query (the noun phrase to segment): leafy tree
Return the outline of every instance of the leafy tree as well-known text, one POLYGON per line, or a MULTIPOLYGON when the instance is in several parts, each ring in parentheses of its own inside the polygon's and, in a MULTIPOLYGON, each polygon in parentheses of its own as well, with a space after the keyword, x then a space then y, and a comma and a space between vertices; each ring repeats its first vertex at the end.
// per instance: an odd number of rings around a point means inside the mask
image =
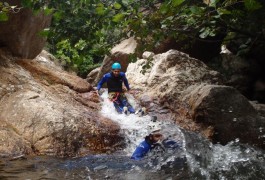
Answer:
MULTIPOLYGON (((264 31, 265 27, 265 2, 261 0, 152 0, 48 0, 22 0, 23 6, 33 8, 36 12, 40 9, 44 9, 44 12, 48 14, 53 13, 54 18, 49 31, 42 33, 48 36, 49 48, 52 53, 66 62, 66 67, 77 71, 82 76, 86 75, 90 68, 98 64, 113 46, 123 38, 134 37, 139 42, 140 46, 139 51, 150 50, 158 46, 166 39, 171 38, 177 41, 193 42, 195 40, 201 40, 221 35, 223 43, 231 46, 239 54, 247 54, 256 48, 264 49, 265 41, 265 35, 264 31)), ((4 6, 3 2, 0 7, 4 6)), ((5 19, 4 14, 2 19, 5 19)))
POLYGON ((198 38, 203 39, 221 35, 226 38, 224 39, 224 43, 228 43, 236 39, 246 40, 242 42, 243 48, 251 48, 255 47, 254 44, 264 44, 265 37, 264 32, 265 26, 264 19, 265 13, 264 2, 261 0, 210 0, 206 2, 192 0, 167 0, 169 1, 164 1, 158 6, 150 7, 141 12, 136 12, 134 15, 130 14, 131 17, 137 17, 135 18, 129 18, 128 23, 130 26, 130 30, 141 42, 147 48, 146 44, 151 45, 151 48, 159 44, 169 37, 176 39, 176 41, 180 41, 184 39, 188 39, 191 41, 198 38))

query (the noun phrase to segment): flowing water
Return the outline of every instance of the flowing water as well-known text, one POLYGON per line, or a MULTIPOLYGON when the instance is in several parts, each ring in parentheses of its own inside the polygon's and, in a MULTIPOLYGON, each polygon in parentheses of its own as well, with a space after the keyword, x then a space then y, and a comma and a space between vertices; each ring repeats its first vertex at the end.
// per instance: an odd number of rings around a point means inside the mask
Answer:
MULTIPOLYGON (((89 156, 78 158, 72 158, 64 159, 52 157, 33 157, 19 158, 15 160, 10 160, 4 159, 0 160, 0 180, 5 179, 20 179, 24 180, 47 179, 85 179, 90 180, 94 179, 137 180, 151 180, 198 179, 219 179, 223 180, 238 179, 265 179, 265 158, 264 151, 247 145, 241 144, 237 139, 224 146, 217 144, 214 145, 198 134, 185 131, 179 128, 174 124, 165 120, 154 122, 151 121, 152 117, 147 115, 142 117, 132 114, 128 116, 123 114, 117 114, 112 103, 108 101, 106 91, 102 95, 102 112, 103 116, 107 117, 120 124, 121 128, 121 133, 125 134, 127 147, 121 152, 117 152, 111 155, 102 154, 89 156), (131 160, 130 156, 136 147, 148 133, 152 131, 155 124, 161 127, 163 135, 177 142, 180 147, 176 149, 169 149, 165 151, 156 150, 140 161, 131 160)), ((140 108, 133 98, 129 96, 130 103, 136 108, 140 108)))

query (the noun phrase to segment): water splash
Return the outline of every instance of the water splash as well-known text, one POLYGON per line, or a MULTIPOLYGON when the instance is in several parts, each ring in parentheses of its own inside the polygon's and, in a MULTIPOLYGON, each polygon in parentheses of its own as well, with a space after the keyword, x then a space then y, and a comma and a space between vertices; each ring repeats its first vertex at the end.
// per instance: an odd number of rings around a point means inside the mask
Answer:
MULTIPOLYGON (((121 129, 121 133, 125 134, 127 147, 124 151, 127 155, 131 154, 135 148, 141 141, 146 135, 148 135, 150 128, 149 128, 151 121, 151 117, 147 115, 145 116, 139 117, 138 115, 132 114, 128 115, 122 114, 117 113, 111 101, 109 101, 107 92, 105 91, 101 96, 103 100, 102 105, 101 114, 105 117, 111 119, 119 124, 121 129)), ((133 107, 137 107, 138 106, 134 99, 132 99, 129 95, 128 100, 129 100, 133 107)))
POLYGON ((213 144, 207 140, 197 134, 185 132, 185 137, 187 141, 186 148, 186 155, 188 164, 193 177, 195 178, 211 180, 212 179, 221 179, 225 180, 234 179, 265 179, 265 158, 264 151, 250 146, 245 144, 242 144, 236 139, 224 146, 219 144, 213 144))

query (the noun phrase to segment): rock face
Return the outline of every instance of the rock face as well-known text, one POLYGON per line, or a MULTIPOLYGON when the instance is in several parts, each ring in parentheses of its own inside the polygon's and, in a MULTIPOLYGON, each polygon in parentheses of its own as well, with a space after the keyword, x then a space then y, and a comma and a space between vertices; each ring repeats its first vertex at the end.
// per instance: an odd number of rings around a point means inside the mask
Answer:
POLYGON ((252 144, 264 148, 264 134, 260 133, 260 128, 265 128, 264 123, 248 100, 233 88, 226 86, 222 86, 223 80, 219 73, 210 69, 202 62, 188 56, 188 55, 175 50, 171 50, 167 52, 153 56, 152 64, 151 68, 146 70, 145 74, 140 73, 143 71, 142 67, 149 61, 146 59, 141 59, 134 63, 130 63, 127 69, 127 76, 132 88, 136 90, 135 94, 140 100, 142 105, 148 108, 150 114, 156 114, 160 119, 167 120, 173 120, 183 128, 188 130, 200 132, 205 136, 212 139, 215 142, 226 143, 237 138, 242 142, 252 144))
POLYGON ((119 126, 110 120, 100 116, 98 113, 100 107, 98 97, 91 91, 93 87, 84 80, 65 72, 45 58, 45 53, 33 60, 15 59, 0 50, 0 85, 0 156, 7 156, 25 154, 40 154, 64 156, 75 156, 94 153, 113 151, 120 148, 124 145, 123 137, 119 136, 119 126))
MULTIPOLYGON (((9 20, 6 22, 0 22, 0 46, 5 48, 12 52, 13 55, 23 58, 27 58, 31 59, 36 57, 42 50, 45 44, 46 39, 39 34, 45 28, 49 26, 51 21, 51 16, 46 16, 42 11, 36 15, 29 9, 22 8, 19 12, 14 14, 10 13, 9 20)), ((16 6, 21 7, 21 0, 4 0, 8 3, 13 6, 18 5, 16 6)))
POLYGON ((213 128, 212 139, 216 142, 218 142, 222 144, 226 144, 230 141, 237 139, 241 142, 246 143, 250 143, 265 149, 265 141, 264 132, 259 129, 265 126, 265 121, 259 116, 257 112, 247 99, 235 89, 231 87, 227 86, 213 85, 206 85, 202 85, 189 87, 182 95, 183 98, 182 101, 187 103, 189 108, 190 115, 195 122, 203 126, 209 127, 207 129, 213 128))
POLYGON ((207 67, 205 64, 200 61, 190 57, 186 54, 175 50, 171 50, 167 52, 160 54, 154 56, 152 62, 153 66, 149 69, 147 69, 145 74, 140 73, 143 71, 142 66, 146 64, 148 60, 144 59, 139 60, 135 63, 130 63, 127 69, 127 77, 131 84, 133 84, 134 88, 142 90, 144 92, 148 91, 148 94, 162 98, 168 97, 169 98, 176 99, 180 94, 184 90, 191 85, 205 83, 214 84, 218 84, 222 80, 220 75, 216 72, 207 67))
POLYGON ((93 70, 88 74, 86 80, 88 81, 86 82, 93 83, 100 71, 100 67, 97 68, 93 70))
POLYGON ((264 71, 264 66, 254 59, 249 59, 234 55, 230 52, 224 47, 222 54, 218 57, 214 59, 215 60, 208 64, 224 75, 226 80, 225 84, 233 87, 240 91, 240 92, 249 99, 258 101, 261 103, 265 103, 265 76, 263 75, 264 71))
MULTIPOLYGON (((152 65, 150 69, 146 69, 145 74, 140 73, 143 71, 142 66, 146 64, 149 60, 145 59, 141 59, 134 63, 130 63, 127 70, 127 76, 132 88, 138 90, 135 94, 140 100, 142 105, 148 108, 149 113, 157 115, 159 119, 167 119, 176 120, 175 116, 179 116, 180 113, 188 116, 188 111, 185 110, 185 104, 183 104, 180 98, 182 92, 192 85, 204 83, 213 84, 218 84, 222 82, 221 76, 215 71, 213 71, 200 61, 190 57, 186 54, 175 50, 171 50, 167 52, 153 56, 152 65)), ((183 127, 189 130, 198 130, 198 126, 192 121, 187 122, 187 120, 192 118, 185 117, 182 123, 178 123, 183 127)))

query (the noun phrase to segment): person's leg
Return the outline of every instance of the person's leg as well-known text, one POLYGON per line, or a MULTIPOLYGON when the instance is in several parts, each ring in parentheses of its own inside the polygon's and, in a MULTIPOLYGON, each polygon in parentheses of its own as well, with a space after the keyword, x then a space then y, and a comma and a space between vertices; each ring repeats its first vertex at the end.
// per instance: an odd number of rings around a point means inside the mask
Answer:
POLYGON ((119 106, 121 105, 115 101, 114 100, 113 104, 117 112, 120 114, 123 112, 123 107, 119 106))
POLYGON ((137 110, 135 114, 138 114, 139 116, 143 116, 147 114, 147 111, 145 107, 140 108, 138 111, 137 110))
POLYGON ((120 98, 119 98, 125 108, 125 105, 127 107, 129 112, 131 113, 135 113, 135 112, 134 108, 130 105, 127 98, 124 93, 120 94, 120 98))
POLYGON ((122 113, 123 111, 123 106, 120 105, 122 105, 120 101, 119 102, 117 95, 119 95, 115 92, 112 92, 108 94, 108 97, 110 101, 112 101, 115 108, 118 113, 122 113))

